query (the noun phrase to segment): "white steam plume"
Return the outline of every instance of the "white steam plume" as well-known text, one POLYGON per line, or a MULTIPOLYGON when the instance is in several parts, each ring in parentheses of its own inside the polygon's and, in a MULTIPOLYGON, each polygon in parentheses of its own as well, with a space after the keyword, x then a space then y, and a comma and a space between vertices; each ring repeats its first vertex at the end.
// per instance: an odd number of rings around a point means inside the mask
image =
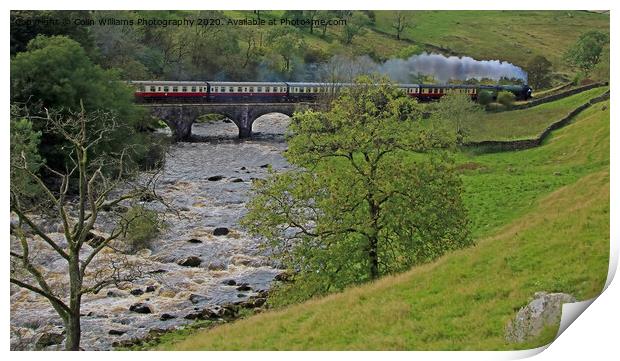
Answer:
POLYGON ((465 80, 473 78, 488 78, 498 80, 503 77, 522 79, 527 83, 527 74, 523 69, 508 62, 504 62, 497 60, 476 60, 470 57, 459 57, 453 56, 447 57, 440 54, 432 54, 425 53, 412 56, 408 59, 391 59, 382 64, 378 65, 377 70, 381 73, 388 75, 393 81, 407 83, 417 74, 432 75, 438 82, 446 82, 452 79, 465 80))

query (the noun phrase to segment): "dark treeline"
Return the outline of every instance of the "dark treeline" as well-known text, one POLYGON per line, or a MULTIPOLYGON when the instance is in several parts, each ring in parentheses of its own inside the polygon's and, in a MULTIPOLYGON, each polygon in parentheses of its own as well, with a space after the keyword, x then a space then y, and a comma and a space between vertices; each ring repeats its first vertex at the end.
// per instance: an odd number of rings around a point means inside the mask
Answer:
MULTIPOLYGON (((119 69, 121 79, 169 79, 179 80, 198 79, 247 81, 252 80, 309 80, 314 76, 315 64, 327 62, 332 56, 338 53, 337 48, 350 44, 354 37, 363 34, 365 25, 370 25, 374 18, 373 12, 331 11, 286 11, 280 18, 295 20, 313 20, 328 24, 330 20, 346 20, 346 25, 331 25, 316 26, 314 22, 298 26, 285 25, 269 26, 227 26, 228 17, 222 11, 15 11, 11 13, 11 51, 13 55, 26 49, 29 41, 38 35, 65 35, 79 43, 86 51, 91 59, 102 67, 119 69), (303 33, 314 34, 332 42, 335 47, 327 52, 308 45, 303 33), (139 25, 139 19, 167 21, 189 19, 194 21, 192 26, 139 25), (219 20, 220 26, 202 26, 197 23, 204 19, 219 20), (134 25, 110 25, 130 23, 134 25)), ((273 14, 263 11, 247 12, 247 17, 259 19, 273 18, 273 14)))

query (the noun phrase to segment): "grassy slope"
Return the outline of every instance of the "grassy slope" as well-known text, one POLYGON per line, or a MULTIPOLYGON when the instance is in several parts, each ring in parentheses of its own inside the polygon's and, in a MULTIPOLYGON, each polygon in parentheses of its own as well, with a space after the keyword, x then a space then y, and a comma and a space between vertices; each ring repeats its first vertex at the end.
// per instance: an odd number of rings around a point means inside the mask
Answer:
POLYGON ((477 165, 463 175, 467 190, 466 201, 473 214, 474 231, 477 236, 487 235, 474 247, 449 254, 430 264, 415 268, 404 274, 386 278, 374 283, 277 311, 272 311, 210 330, 197 333, 179 342, 161 344, 160 349, 432 349, 504 349, 533 347, 549 342, 555 330, 550 329, 534 342, 517 346, 506 344, 503 338, 505 326, 517 310, 528 302, 533 293, 541 290, 570 292, 580 299, 592 298, 601 290, 606 277, 609 238, 609 101, 596 105, 579 115, 574 123, 554 133, 545 146, 520 152, 480 155, 462 155, 461 162, 477 165), (483 217, 496 216, 487 222, 483 217))
POLYGON ((468 141, 499 140, 508 140, 527 139, 534 138, 544 131, 550 124, 559 120, 576 108, 591 99, 601 95, 609 89, 608 87, 600 87, 583 92, 557 101, 544 104, 528 109, 505 112, 493 113, 486 113, 482 119, 476 119, 476 121, 465 125, 469 131, 468 141))
MULTIPOLYGON (((560 64, 563 53, 578 37, 583 31, 596 29, 609 33, 609 15, 577 11, 413 11, 412 16, 413 27, 405 31, 404 38, 446 48, 458 53, 481 59, 499 59, 509 61, 523 67, 532 56, 539 54, 544 55, 554 64, 560 64)), ((392 11, 377 11, 377 28, 390 33, 396 33, 391 27, 394 16, 392 11)))

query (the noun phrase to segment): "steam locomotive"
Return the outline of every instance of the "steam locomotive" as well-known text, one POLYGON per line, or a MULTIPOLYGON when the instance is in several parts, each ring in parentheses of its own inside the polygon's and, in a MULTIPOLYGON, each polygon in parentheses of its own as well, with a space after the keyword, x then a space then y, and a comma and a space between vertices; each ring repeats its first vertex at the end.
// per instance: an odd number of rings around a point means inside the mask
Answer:
MULTIPOLYGON (((355 86, 350 83, 321 83, 299 82, 232 82, 202 81, 129 81, 136 88, 135 95, 136 101, 140 103, 176 103, 180 102, 199 103, 239 103, 294 102, 309 102, 317 100, 321 95, 332 94, 343 88, 355 86)), ((517 100, 526 100, 530 98, 532 93, 532 88, 527 85, 499 85, 495 86, 479 85, 440 85, 418 84, 397 84, 396 86, 406 92, 409 96, 422 101, 428 101, 438 99, 447 94, 466 94, 475 100, 482 91, 488 91, 495 97, 499 91, 508 91, 514 94, 517 100)))

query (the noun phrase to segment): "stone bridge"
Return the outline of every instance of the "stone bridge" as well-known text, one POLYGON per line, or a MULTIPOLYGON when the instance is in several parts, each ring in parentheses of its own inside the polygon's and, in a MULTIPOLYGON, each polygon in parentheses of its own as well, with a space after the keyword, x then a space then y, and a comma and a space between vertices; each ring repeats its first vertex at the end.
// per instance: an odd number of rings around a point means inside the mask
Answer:
POLYGON ((239 130, 239 139, 248 138, 252 136, 252 126, 254 121, 260 116, 271 113, 281 113, 290 116, 295 112, 317 107, 317 104, 311 103, 278 103, 214 104, 207 103, 205 104, 145 104, 144 107, 150 109, 152 115, 164 121, 172 131, 175 141, 185 141, 191 139, 191 131, 192 125, 199 116, 207 114, 221 114, 232 120, 239 130))

